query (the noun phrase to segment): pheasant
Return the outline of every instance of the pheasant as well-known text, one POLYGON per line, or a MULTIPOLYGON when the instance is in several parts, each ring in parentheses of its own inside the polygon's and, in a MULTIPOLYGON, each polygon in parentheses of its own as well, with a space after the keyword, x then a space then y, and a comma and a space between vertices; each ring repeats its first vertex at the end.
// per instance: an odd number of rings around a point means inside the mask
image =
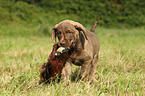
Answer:
POLYGON ((66 47, 59 47, 58 44, 54 44, 53 47, 53 49, 48 59, 45 63, 41 65, 40 70, 40 82, 38 83, 47 82, 51 82, 49 81, 53 80, 61 73, 62 69, 64 66, 66 62, 66 61, 69 57, 71 53, 71 48, 69 47, 64 48, 66 47))

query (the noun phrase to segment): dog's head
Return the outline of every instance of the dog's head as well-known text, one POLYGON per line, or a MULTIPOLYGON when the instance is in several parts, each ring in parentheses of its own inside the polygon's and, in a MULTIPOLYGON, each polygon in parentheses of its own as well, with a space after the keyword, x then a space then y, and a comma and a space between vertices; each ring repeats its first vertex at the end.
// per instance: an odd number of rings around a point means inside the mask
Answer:
POLYGON ((60 23, 55 25, 55 26, 52 30, 52 39, 54 43, 56 42, 56 38, 57 36, 59 41, 58 44, 60 46, 67 47, 71 47, 69 46, 73 47, 75 46, 77 42, 81 35, 81 39, 82 37, 84 38, 83 42, 86 38, 87 40, 86 31, 86 30, 84 26, 77 22, 76 22, 69 20, 65 20, 61 22, 60 23))

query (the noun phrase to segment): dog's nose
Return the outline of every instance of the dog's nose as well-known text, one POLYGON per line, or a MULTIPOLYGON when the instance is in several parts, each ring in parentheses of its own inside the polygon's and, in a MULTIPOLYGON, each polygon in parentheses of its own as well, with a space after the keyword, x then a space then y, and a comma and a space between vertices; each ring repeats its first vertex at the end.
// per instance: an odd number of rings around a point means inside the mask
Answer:
POLYGON ((66 43, 64 42, 60 42, 61 47, 62 46, 65 46, 66 43))

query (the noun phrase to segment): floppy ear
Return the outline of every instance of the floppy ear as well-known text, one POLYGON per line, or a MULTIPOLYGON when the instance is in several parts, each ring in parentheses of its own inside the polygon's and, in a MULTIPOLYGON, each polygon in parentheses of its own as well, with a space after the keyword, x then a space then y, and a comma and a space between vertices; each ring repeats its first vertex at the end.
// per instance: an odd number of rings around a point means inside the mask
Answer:
POLYGON ((87 40, 86 29, 82 26, 75 25, 75 27, 78 31, 82 33, 85 39, 86 38, 87 40))
POLYGON ((83 33, 84 37, 87 39, 86 31, 85 27, 81 24, 77 22, 70 20, 65 20, 69 22, 80 32, 83 33), (83 32, 81 32, 81 31, 82 31, 83 32))
POLYGON ((77 22, 70 20, 65 20, 59 23, 60 24, 64 22, 67 22, 73 25, 80 33, 81 30, 84 35, 87 40, 86 30, 85 27, 81 24, 77 22))
POLYGON ((52 32, 51 33, 52 39, 55 44, 56 40, 56 28, 52 28, 52 32))
POLYGON ((79 32, 79 36, 81 43, 82 47, 84 50, 85 38, 84 33, 81 31, 79 32))

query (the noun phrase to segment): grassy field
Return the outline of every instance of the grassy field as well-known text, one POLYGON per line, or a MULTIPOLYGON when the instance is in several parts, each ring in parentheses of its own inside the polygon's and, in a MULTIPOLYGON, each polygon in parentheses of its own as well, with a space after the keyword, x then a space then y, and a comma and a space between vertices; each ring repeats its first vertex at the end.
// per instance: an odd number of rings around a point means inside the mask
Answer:
MULTIPOLYGON (((61 96, 59 95, 66 96, 96 96, 100 95, 101 96, 108 95, 108 96, 112 95, 125 96, 143 96, 145 93, 145 34, 145 30, 143 27, 139 28, 126 29, 108 28, 110 29, 100 27, 96 28, 96 32, 95 32, 98 36, 100 40, 101 44, 100 55, 98 65, 96 69, 97 70, 95 79, 96 78, 97 82, 93 84, 89 85, 85 82, 72 82, 67 86, 63 83, 57 83, 53 85, 39 85, 38 80, 39 82, 39 68, 42 63, 46 61, 51 51, 53 43, 52 43, 50 35, 45 35, 45 25, 41 32, 41 26, 34 26, 10 25, 1 25, 0 28, 0 87, 0 96, 7 95, 14 95, 18 96, 22 95, 27 96, 25 95, 36 96, 61 96)), ((78 68, 73 65, 72 72, 78 68)), ((87 27, 88 30, 91 27, 87 27)), ((50 33, 51 29, 48 29, 50 33)))

